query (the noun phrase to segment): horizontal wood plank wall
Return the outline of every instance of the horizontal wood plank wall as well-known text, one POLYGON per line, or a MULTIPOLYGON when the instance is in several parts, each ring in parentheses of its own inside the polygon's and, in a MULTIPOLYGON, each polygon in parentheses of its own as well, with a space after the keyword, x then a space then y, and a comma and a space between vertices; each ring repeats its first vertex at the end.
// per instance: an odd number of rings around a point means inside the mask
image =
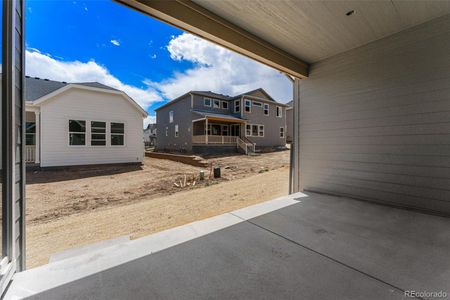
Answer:
POLYGON ((377 201, 396 205, 450 214, 450 16, 447 15, 405 31, 317 63, 311 67, 310 78, 301 81, 300 154, 301 184, 303 189, 377 201))

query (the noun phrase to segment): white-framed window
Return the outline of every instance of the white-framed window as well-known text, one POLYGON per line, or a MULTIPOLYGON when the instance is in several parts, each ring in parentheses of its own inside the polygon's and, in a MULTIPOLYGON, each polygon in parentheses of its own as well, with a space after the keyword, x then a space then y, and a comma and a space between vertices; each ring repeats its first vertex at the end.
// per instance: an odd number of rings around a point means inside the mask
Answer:
POLYGON ((125 143, 125 138, 124 123, 112 122, 111 121, 110 126, 111 142, 111 146, 123 146, 125 143))
POLYGON ((245 109, 244 111, 248 113, 251 113, 251 101, 247 99, 245 101, 245 109))
POLYGON ((252 124, 246 124, 246 133, 245 131, 246 136, 255 137, 264 137, 264 125, 252 124))
POLYGON ((211 107, 211 99, 209 98, 204 98, 204 106, 209 107, 211 107))
POLYGON ((165 135, 167 138, 168 134, 168 127, 166 127, 165 130, 165 135))
POLYGON ((106 146, 106 122, 100 121, 91 121, 91 146, 106 146))
POLYGON ((228 102, 227 101, 223 101, 221 102, 222 108, 223 109, 228 109, 228 102))
POLYGON ((240 100, 238 99, 239 100, 235 100, 234 103, 234 113, 239 113, 240 111, 240 100))
POLYGON ((69 145, 72 146, 82 146, 86 145, 86 121, 84 120, 69 120, 69 145))
POLYGON ((280 138, 284 138, 285 136, 285 131, 284 133, 285 128, 284 127, 280 127, 280 138))
POLYGON ((264 104, 264 115, 268 116, 269 114, 269 104, 264 104))
POLYGON ((222 101, 215 99, 213 101, 213 108, 220 108, 220 102, 222 101))
POLYGON ((282 116, 282 107, 278 106, 276 108, 276 116, 281 118, 282 116))
POLYGON ((173 111, 169 111, 169 123, 173 123, 174 119, 174 112, 173 111))
POLYGON ((253 101, 252 104, 253 102, 253 106, 260 107, 262 107, 262 103, 261 102, 253 101))
POLYGON ((179 131, 178 124, 175 124, 175 129, 174 133, 175 137, 178 137, 179 135, 179 131))
POLYGON ((34 122, 26 122, 26 145, 36 145, 36 137, 35 139, 36 131, 36 123, 34 122))

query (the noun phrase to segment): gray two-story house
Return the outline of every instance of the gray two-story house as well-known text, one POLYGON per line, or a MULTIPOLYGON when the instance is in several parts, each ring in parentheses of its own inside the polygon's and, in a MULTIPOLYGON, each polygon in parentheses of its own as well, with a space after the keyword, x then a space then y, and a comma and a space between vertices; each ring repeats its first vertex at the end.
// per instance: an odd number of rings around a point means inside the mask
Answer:
POLYGON ((157 125, 157 150, 168 151, 203 153, 234 152, 239 151, 248 153, 260 150, 270 150, 286 146, 286 105, 276 101, 262 88, 234 96, 228 96, 207 91, 191 91, 179 97, 156 109, 157 125))

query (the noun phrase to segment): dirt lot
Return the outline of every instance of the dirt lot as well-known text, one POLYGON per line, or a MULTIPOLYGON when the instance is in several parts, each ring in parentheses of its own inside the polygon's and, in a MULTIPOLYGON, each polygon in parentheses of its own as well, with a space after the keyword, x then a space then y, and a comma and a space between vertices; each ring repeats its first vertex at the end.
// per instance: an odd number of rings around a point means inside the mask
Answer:
MULTIPOLYGON (((72 248, 124 235, 130 235, 134 238, 226 212, 287 194, 288 179, 289 151, 284 151, 256 156, 232 156, 207 159, 222 167, 222 178, 218 180, 206 180, 201 182, 196 179, 196 185, 192 186, 193 178, 198 176, 200 168, 166 160, 146 158, 142 166, 120 166, 82 167, 67 169, 29 172, 27 190, 27 234, 28 268, 47 263, 50 255, 72 248), (184 181, 185 176, 192 185, 181 188, 174 185, 184 181)), ((204 173, 208 177, 209 171, 204 173)))

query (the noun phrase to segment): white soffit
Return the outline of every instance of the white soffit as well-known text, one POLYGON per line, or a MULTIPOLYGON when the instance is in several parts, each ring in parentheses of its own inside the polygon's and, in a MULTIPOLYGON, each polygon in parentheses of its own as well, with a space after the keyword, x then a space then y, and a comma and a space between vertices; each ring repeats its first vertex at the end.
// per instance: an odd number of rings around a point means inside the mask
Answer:
POLYGON ((419 0, 413 1, 397 0, 387 1, 383 0, 371 1, 331 1, 309 0, 285 1, 263 0, 194 0, 194 2, 279 48, 309 63, 316 62, 343 52, 363 45, 433 19, 450 13, 450 0, 419 0), (354 10, 353 15, 347 16, 345 13, 354 10))

